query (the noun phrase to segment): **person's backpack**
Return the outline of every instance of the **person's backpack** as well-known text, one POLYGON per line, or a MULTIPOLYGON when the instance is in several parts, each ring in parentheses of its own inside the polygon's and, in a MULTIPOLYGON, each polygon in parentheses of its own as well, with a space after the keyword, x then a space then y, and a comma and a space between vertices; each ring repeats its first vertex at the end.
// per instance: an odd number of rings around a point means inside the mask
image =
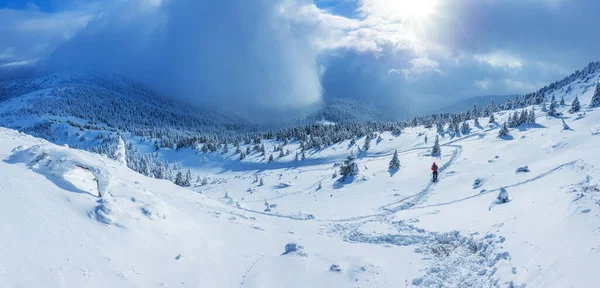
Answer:
POLYGON ((432 164, 432 169, 433 171, 437 171, 438 169, 438 167, 435 163, 433 166, 432 164))

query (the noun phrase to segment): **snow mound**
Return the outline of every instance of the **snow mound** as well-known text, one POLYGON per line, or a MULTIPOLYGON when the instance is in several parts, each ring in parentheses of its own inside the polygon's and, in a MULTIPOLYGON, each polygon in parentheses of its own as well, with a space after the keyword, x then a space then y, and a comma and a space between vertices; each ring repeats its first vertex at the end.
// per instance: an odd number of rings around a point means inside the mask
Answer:
POLYGON ((13 153, 6 162, 13 164, 20 163, 26 164, 32 170, 43 175, 50 180, 56 185, 63 189, 78 193, 85 193, 99 197, 108 196, 112 176, 104 169, 99 167, 92 161, 87 158, 82 157, 77 153, 72 153, 72 150, 68 148, 49 144, 40 144, 27 148, 20 146, 13 149, 13 153), (82 185, 88 178, 97 183, 95 193, 87 191, 81 189, 82 185), (90 173, 94 178, 89 177, 90 173))

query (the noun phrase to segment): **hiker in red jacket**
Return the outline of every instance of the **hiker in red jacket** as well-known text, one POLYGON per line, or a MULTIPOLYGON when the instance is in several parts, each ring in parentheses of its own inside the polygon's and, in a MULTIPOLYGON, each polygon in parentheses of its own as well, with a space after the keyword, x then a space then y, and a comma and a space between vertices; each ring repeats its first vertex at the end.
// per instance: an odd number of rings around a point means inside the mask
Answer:
POLYGON ((433 181, 434 183, 437 182, 438 178, 438 167, 436 163, 434 161, 431 167, 432 172, 433 176, 433 181))

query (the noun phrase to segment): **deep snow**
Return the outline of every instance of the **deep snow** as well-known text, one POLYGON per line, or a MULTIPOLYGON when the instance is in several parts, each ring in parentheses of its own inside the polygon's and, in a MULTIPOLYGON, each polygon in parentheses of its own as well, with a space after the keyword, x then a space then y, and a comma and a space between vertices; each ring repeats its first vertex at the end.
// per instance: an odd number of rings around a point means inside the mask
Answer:
MULTIPOLYGON (((406 286, 445 287, 594 287, 600 278, 593 270, 600 265, 600 172, 596 166, 600 159, 600 111, 586 107, 593 92, 586 83, 576 83, 564 98, 569 103, 577 94, 583 106, 581 114, 567 114, 568 107, 558 108, 571 130, 563 130, 562 118, 548 117, 536 107, 537 125, 510 129, 512 140, 497 139, 499 126, 480 117, 481 127, 473 127, 469 134, 458 138, 440 137, 442 153, 438 158, 430 155, 436 128, 407 128, 398 136, 383 132, 381 141, 373 140, 370 151, 358 155, 359 175, 341 182, 338 165, 352 151, 358 151, 348 141, 308 154, 306 161, 293 161, 298 142, 285 147, 293 153, 269 163, 256 153, 239 162, 233 152, 203 154, 197 151, 161 149, 158 156, 178 163, 209 180, 207 186, 194 182, 191 189, 179 187, 168 181, 147 178, 104 156, 60 146, 8 129, 0 128, 0 287, 397 287, 406 286), (440 182, 432 185, 429 168, 433 160, 440 166, 440 182), (388 172, 388 163, 397 148, 401 167, 397 172, 388 172), (496 199, 502 187, 508 191, 509 201, 501 204, 496 199), (516 172, 517 168, 526 166, 530 172, 516 172)), ((497 123, 502 124, 510 111, 496 113, 497 123)), ((143 145, 131 136, 124 141, 143 145)), ((268 152, 275 143, 266 141, 268 152)))

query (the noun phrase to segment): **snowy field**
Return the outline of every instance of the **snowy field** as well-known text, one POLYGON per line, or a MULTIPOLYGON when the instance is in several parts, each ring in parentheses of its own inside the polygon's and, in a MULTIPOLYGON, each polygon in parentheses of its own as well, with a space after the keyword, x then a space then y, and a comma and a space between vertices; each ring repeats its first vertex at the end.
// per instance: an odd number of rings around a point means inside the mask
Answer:
MULTIPOLYGON (((433 158, 431 154, 436 128, 407 128, 399 135, 383 132, 380 139, 373 139, 369 151, 357 153, 358 176, 340 182, 339 164, 365 142, 363 137, 353 145, 346 141, 306 155, 306 160, 293 161, 298 142, 288 144, 291 154, 270 162, 254 154, 239 162, 235 154, 204 153, 194 150, 161 149, 159 156, 191 169, 209 180, 205 186, 195 181, 190 189, 179 187, 169 181, 147 178, 104 156, 57 145, 6 128, 0 130, 0 287, 465 287, 595 287, 600 280, 593 267, 600 267, 600 170, 600 110, 587 108, 594 90, 581 83, 564 96, 568 104, 577 96, 583 105, 581 113, 567 114, 568 106, 558 108, 570 129, 565 131, 561 117, 548 117, 536 106, 537 125, 510 129, 511 138, 498 139, 499 126, 513 110, 496 113, 497 124, 480 117, 480 128, 471 123, 471 131, 459 138, 440 137, 442 154, 433 158), (397 148, 401 168, 395 173, 388 172, 388 164, 397 148), (434 160, 440 167, 440 181, 433 185, 429 168, 434 160), (509 202, 500 204, 496 199, 502 187, 508 192, 509 202), (516 172, 517 168, 526 166, 529 172, 516 172)), ((267 141, 265 145, 270 152, 277 143, 267 141)), ((125 141, 137 142, 135 136, 125 141)))

